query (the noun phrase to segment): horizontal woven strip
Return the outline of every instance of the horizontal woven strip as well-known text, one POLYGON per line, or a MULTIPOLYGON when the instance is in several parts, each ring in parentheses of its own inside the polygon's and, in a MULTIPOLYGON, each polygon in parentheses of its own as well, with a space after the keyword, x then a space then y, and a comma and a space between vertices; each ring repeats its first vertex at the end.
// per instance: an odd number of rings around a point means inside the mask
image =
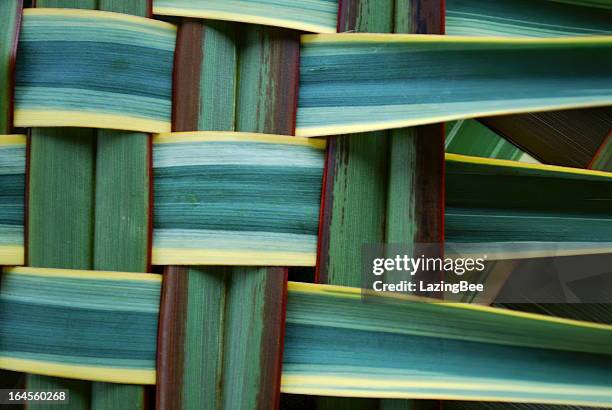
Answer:
POLYGON ((468 0, 446 0, 446 35, 511 36, 526 36, 547 37, 581 35, 603 35, 612 33, 612 9, 580 4, 573 4, 556 1, 542 0, 504 0, 490 1, 468 0))
MULTIPOLYGON (((611 352, 612 327, 472 306, 415 302, 399 297, 378 297, 365 304, 361 302, 359 289, 292 283, 289 287, 283 390, 294 393, 346 395, 372 397, 413 397, 532 401, 589 405, 606 405, 612 402, 606 383, 611 371, 605 364, 611 352), (490 368, 486 380, 482 380, 482 367, 490 368), (425 372, 433 363, 437 372, 425 372), (358 354, 342 354, 347 349, 358 354), (431 363, 432 351, 438 351, 431 363)), ((5 271, 5 284, 1 295, 3 326, 12 329, 11 338, 2 338, 2 352, 10 348, 11 358, 0 356, 0 367, 84 379, 150 383, 151 377, 133 357, 144 353, 156 339, 155 331, 143 332, 151 320, 156 323, 160 276, 156 275, 29 268, 16 268, 5 271), (102 323, 113 323, 113 329, 130 329, 131 337, 123 340, 122 348, 111 357, 98 357, 95 352, 112 352, 114 336, 94 331, 102 323), (46 334, 44 356, 20 351, 15 348, 24 336, 31 342, 24 346, 33 347, 32 334, 46 334), (72 326, 50 337, 47 331, 69 319, 72 326), (121 353, 133 355, 127 367, 117 365, 129 359, 117 359, 121 353), (67 350, 70 356, 52 355, 47 352, 67 350), (15 319, 21 322, 20 332, 14 332, 15 319), (74 356, 87 351, 95 353, 86 357, 74 356), (119 322, 132 321, 128 327, 119 322), (42 320, 27 322, 35 317, 42 320), (70 349, 62 346, 69 342, 70 349)))
POLYGON ((154 264, 178 264, 314 266, 315 261, 325 141, 274 135, 226 132, 187 132, 158 135, 154 138, 153 157, 154 187, 154 228, 152 260, 154 264))
POLYGON ((155 14, 162 15, 195 17, 208 19, 223 20, 283 27, 317 33, 335 33, 337 24, 338 0, 303 0, 299 1, 293 0, 153 0, 153 10, 155 14))
POLYGON ((302 36, 300 79, 296 135, 311 136, 359 132, 425 124, 481 116, 612 104, 612 60, 606 57, 612 52, 612 37, 537 39, 486 38, 371 34, 322 34, 302 36))
POLYGON ((32 268, 10 268, 3 271, 0 298, 0 368, 37 374, 89 380, 139 384, 155 384, 156 344, 161 281, 161 275, 114 272, 32 268))
MULTIPOLYGON (((604 35, 612 33, 612 8, 601 3, 593 2, 534 0, 502 0, 491 2, 485 2, 474 0, 447 0, 446 5, 446 33, 451 35, 533 37, 546 37, 604 35)), ((518 145, 532 156, 545 163, 586 168, 612 126, 607 107, 504 115, 482 118, 481 121, 500 135, 518 145)), ((578 59, 574 64, 580 64, 578 59)))
POLYGON ((25 184, 26 148, 26 135, 0 135, 0 265, 24 265, 24 218, 25 184))
POLYGON ((363 303, 359 289, 289 282, 283 374, 281 389, 287 393, 362 397, 456 399, 527 402, 603 406, 612 406, 612 391, 608 388, 612 370, 608 364, 612 353, 612 327, 469 305, 413 302, 407 297, 371 297, 368 303, 363 303))
POLYGON ((173 61, 176 32, 175 26, 164 22, 110 12, 61 9, 26 9, 24 13, 16 71, 15 106, 15 125, 25 127, 58 126, 75 126, 120 129, 149 132, 164 132, 170 130, 173 61))
POLYGON ((445 221, 446 241, 451 242, 513 242, 511 246, 496 257, 495 252, 489 245, 486 252, 490 258, 533 257, 604 253, 612 253, 612 211, 609 204, 612 199, 612 173, 580 169, 447 154, 446 169, 446 210, 445 221))

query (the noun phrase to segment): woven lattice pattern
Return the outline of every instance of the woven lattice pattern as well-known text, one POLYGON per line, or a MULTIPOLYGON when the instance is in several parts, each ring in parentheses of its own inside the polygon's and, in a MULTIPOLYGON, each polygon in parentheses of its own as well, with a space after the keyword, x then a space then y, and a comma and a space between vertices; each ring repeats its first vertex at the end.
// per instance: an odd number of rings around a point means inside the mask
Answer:
POLYGON ((612 276, 612 37, 612 7, 607 0, 154 0, 0 0, 0 388, 69 392, 69 403, 18 403, 29 407, 77 409, 395 409, 612 408, 612 276), (456 264, 466 243, 485 256, 481 270, 451 276, 442 263, 456 264), (438 269, 390 269, 396 246, 422 261, 439 260, 438 269), (518 275, 531 276, 530 289, 521 291, 518 275), (417 271, 418 288, 407 287, 417 271))

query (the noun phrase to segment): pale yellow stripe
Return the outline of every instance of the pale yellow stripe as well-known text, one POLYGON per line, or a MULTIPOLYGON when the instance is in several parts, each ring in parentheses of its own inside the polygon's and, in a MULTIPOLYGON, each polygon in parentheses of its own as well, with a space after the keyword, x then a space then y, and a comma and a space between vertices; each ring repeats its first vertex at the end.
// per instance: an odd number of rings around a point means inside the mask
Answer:
POLYGON ((612 178, 612 172, 599 171, 595 170, 584 169, 536 163, 530 163, 499 159, 478 157, 458 154, 446 153, 444 158, 448 161, 497 166, 516 168, 531 169, 551 172, 555 172, 591 176, 597 176, 609 178, 612 178))
POLYGON ((316 253, 310 253, 291 252, 241 251, 234 251, 207 249, 163 248, 153 248, 152 253, 152 264, 157 265, 227 265, 254 266, 315 266, 316 262, 316 253))
MULTIPOLYGON (((598 247, 583 248, 573 248, 546 250, 535 250, 513 251, 487 251, 486 256, 488 261, 493 260, 525 259, 532 258, 552 257, 561 256, 568 256, 591 255, 612 253, 612 246, 597 248, 598 247)), ((472 254, 469 252, 461 253, 461 258, 469 258, 471 257, 478 258, 482 257, 482 253, 476 253, 472 254)))
POLYGON ((86 279, 115 280, 147 281, 150 282, 161 282, 162 276, 157 274, 125 272, 107 271, 74 270, 68 269, 43 268, 31 267, 13 267, 11 268, 4 268, 3 271, 6 274, 13 274, 37 276, 47 276, 73 278, 86 279))
MULTIPOLYGON (((296 127, 295 134, 301 137, 316 137, 364 132, 374 131, 407 127, 472 118, 529 112, 541 112, 552 111, 576 108, 585 108, 603 106, 607 106, 611 104, 610 100, 603 99, 588 102, 560 104, 508 109, 504 110, 500 109, 479 111, 465 114, 452 114, 413 118, 414 119, 386 121, 368 122, 365 118, 363 123, 351 124, 334 124, 318 126, 296 127)), ((346 110, 350 110, 351 106, 342 106, 346 110)), ((482 104, 486 104, 485 100, 482 104)))
POLYGON ((241 132, 215 131, 197 131, 195 132, 185 132, 163 133, 154 135, 153 140, 153 144, 160 144, 182 142, 210 142, 214 141, 233 142, 258 142, 274 144, 297 145, 309 146, 318 149, 324 149, 326 145, 326 139, 320 139, 303 138, 291 136, 268 134, 241 132))
MULTIPOLYGON (((346 389, 342 390, 340 389, 313 387, 301 385, 281 385, 281 392, 291 394, 299 394, 323 396, 346 397, 369 398, 408 399, 426 399, 449 400, 464 400, 494 402, 533 403, 534 399, 530 400, 518 397, 508 396, 494 396, 446 393, 442 394, 414 392, 404 392, 358 391, 346 389)), ((538 399, 537 402, 541 404, 552 404, 608 408, 608 406, 600 403, 588 401, 543 399, 538 399)))
POLYGON ((260 15, 250 15, 238 12, 228 12, 212 10, 208 10, 184 8, 166 7, 154 6, 153 12, 157 15, 180 16, 219 20, 231 21, 272 26, 289 28, 304 31, 316 33, 336 33, 336 26, 326 26, 310 23, 284 19, 273 18, 260 15))
POLYGON ((169 30, 176 31, 177 27, 173 24, 157 20, 127 14, 104 11, 80 9, 56 8, 25 8, 23 11, 24 16, 58 16, 77 17, 95 19, 103 19, 129 22, 169 30))
POLYGON ((533 37, 462 36, 410 34, 355 33, 340 33, 336 34, 305 34, 301 36, 301 44, 316 43, 339 43, 354 42, 399 43, 403 42, 420 43, 429 43, 433 42, 446 43, 480 43, 503 44, 602 44, 612 44, 612 36, 575 36, 543 38, 533 37))
MULTIPOLYGON (((396 293, 387 293, 383 294, 376 292, 371 293, 384 298, 424 302, 429 301, 437 305, 460 309, 479 311, 491 314, 503 315, 526 319, 535 320, 571 326, 576 326, 604 330, 612 332, 612 325, 588 322, 576 320, 542 315, 533 313, 509 310, 505 309, 459 302, 440 302, 439 300, 429 299, 422 297, 396 293)), ((334 285, 314 284, 290 281, 288 284, 288 292, 295 292, 324 295, 329 294, 355 299, 359 299, 362 293, 362 289, 358 288, 334 285)))
POLYGON ((16 134, 9 134, 7 135, 0 135, 0 146, 5 145, 25 145, 27 140, 27 136, 26 135, 16 134))
POLYGON ((102 367, 83 365, 78 365, 62 364, 55 362, 42 361, 4 357, 0 356, 0 368, 20 372, 76 379, 84 380, 108 382, 131 384, 156 384, 156 373, 154 369, 149 370, 141 369, 130 369, 111 367, 102 367))
POLYGON ((15 126, 20 127, 42 127, 53 126, 76 127, 86 127, 114 129, 148 132, 167 132, 171 130, 171 122, 145 119, 134 117, 103 113, 89 113, 73 111, 19 109, 14 111, 14 118, 15 126))
MULTIPOLYGON (((350 287, 337 285, 317 284, 302 282, 296 282, 288 281, 288 292, 294 292, 316 294, 325 294, 327 293, 336 294, 353 299, 357 299, 361 297, 362 288, 350 287)), ((407 298, 413 299, 412 295, 407 298)))
POLYGON ((310 384, 343 387, 354 389, 369 389, 373 388, 386 389, 395 388, 399 389, 412 388, 423 388, 460 390, 498 391, 520 393, 553 394, 557 393, 583 395, 608 395, 612 400, 612 390, 607 387, 595 387, 583 388, 570 385, 549 384, 533 382, 529 383, 518 383, 505 380, 494 382, 484 379, 474 379, 468 382, 460 382, 437 380, 404 380, 397 378, 386 378, 381 379, 355 376, 336 376, 313 374, 295 374, 291 375, 282 375, 281 383, 300 385, 306 385, 310 384))
POLYGON ((24 265, 24 246, 18 246, 0 245, 0 265, 24 265))

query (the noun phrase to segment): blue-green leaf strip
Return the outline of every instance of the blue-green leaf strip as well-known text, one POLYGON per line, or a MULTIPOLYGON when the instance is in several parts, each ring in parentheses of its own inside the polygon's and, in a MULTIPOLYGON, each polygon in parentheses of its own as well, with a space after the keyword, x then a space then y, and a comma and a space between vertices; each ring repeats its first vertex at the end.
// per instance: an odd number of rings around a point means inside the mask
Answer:
POLYGON ((417 302, 405 296, 371 296, 363 302, 360 289, 289 282, 283 371, 281 390, 286 393, 356 397, 413 398, 542 403, 608 407, 612 405, 612 369, 609 365, 612 352, 612 327, 607 326, 471 305, 417 302))
POLYGON ((608 105, 612 104, 612 58, 612 36, 598 37, 566 37, 547 39, 525 38, 487 38, 414 35, 358 34, 323 34, 302 36, 299 92, 296 135, 305 137, 359 132, 395 128, 494 115, 608 105))
POLYGON ((337 24, 338 0, 202 0, 153 0, 153 13, 159 15, 182 16, 216 20, 223 20, 283 27, 310 32, 321 33, 335 33, 337 24))
POLYGON ((589 35, 607 35, 612 34, 612 10, 609 3, 607 8, 594 4, 575 4, 546 0, 500 0, 492 1, 470 0, 446 0, 446 35, 494 36, 516 36, 547 37, 589 35))
POLYGON ((0 294, 0 368, 38 374, 81 379, 122 383, 155 384, 156 346, 161 280, 161 275, 113 272, 34 268, 6 268, 2 275, 2 288, 0 294))
POLYGON ((15 108, 15 125, 23 127, 58 126, 73 126, 121 129, 148 132, 165 132, 170 130, 173 61, 176 33, 176 27, 164 22, 116 13, 98 11, 63 9, 26 9, 24 13, 16 71, 15 108))
POLYGON ((500 251, 493 251, 491 244, 486 246, 489 258, 520 257, 538 257, 606 253, 612 252, 612 173, 572 168, 450 154, 446 154, 446 191, 445 238, 448 243, 493 243, 500 246, 500 251))
POLYGON ((325 141, 273 135, 224 132, 167 133, 154 138, 154 226, 152 259, 154 264, 297 266, 315 266, 325 141))

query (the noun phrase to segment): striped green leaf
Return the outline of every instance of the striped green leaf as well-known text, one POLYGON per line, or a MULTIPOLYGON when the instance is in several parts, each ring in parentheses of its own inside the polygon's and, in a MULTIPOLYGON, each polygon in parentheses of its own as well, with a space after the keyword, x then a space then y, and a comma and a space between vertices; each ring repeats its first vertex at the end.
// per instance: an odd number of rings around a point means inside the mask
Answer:
MULTIPOLYGON (((83 128, 32 128, 29 144, 28 194, 27 261, 28 266, 38 266, 73 269, 93 269, 93 245, 94 229, 93 224, 95 189, 95 130, 83 128)), ((31 390, 59 389, 69 385, 71 392, 70 405, 66 408, 77 410, 90 403, 91 397, 91 383, 76 380, 68 382, 62 379, 30 374, 26 378, 25 386, 31 390)), ((39 403, 34 408, 44 410, 49 407, 44 403, 39 403)))
POLYGON ((612 34, 612 10, 609 6, 609 2, 601 2, 601 4, 589 4, 585 2, 563 2, 547 0, 502 0, 490 1, 468 0, 446 0, 446 34, 451 35, 502 36, 521 36, 544 37, 583 35, 599 35, 612 34))
POLYGON ((459 399, 569 404, 605 407, 612 405, 612 390, 609 385, 612 370, 608 364, 612 353, 612 327, 471 305, 413 302, 407 297, 372 296, 370 303, 363 303, 359 289, 333 286, 290 283, 289 287, 282 387, 283 392, 360 397, 459 399))
MULTIPOLYGON (((612 33, 612 9, 604 2, 535 0, 504 0, 484 2, 475 0, 448 0, 446 14, 447 33, 452 35, 552 37, 577 35, 603 35, 612 33)), ((612 117, 608 108, 583 109, 496 116, 482 119, 484 124, 546 163, 558 165, 583 168, 587 166, 610 129, 612 117)))
MULTIPOLYGON (((150 262, 151 206, 150 202, 151 184, 150 178, 151 136, 144 133, 116 130, 97 130, 95 207, 93 269, 135 272, 147 272, 150 262)), ((91 395, 92 407, 97 410, 111 410, 121 406, 130 407, 135 410, 144 409, 146 404, 145 389, 141 386, 98 382, 91 385, 91 395)), ((144 17, 151 17, 151 0, 98 0, 97 6, 99 10, 121 13, 144 17)))
MULTIPOLYGON (((327 157, 321 219, 320 244, 316 276, 317 282, 338 285, 358 286, 361 278, 359 272, 360 254, 362 243, 383 242, 389 227, 395 227, 394 233, 403 234, 407 230, 416 231, 420 225, 415 217, 407 217, 415 203, 414 197, 418 195, 418 190, 408 182, 418 178, 419 170, 415 163, 410 161, 415 148, 418 144, 416 135, 410 130, 400 130, 394 138, 386 132, 363 133, 356 136, 342 135, 328 139, 327 157), (398 212, 384 216, 392 208, 398 212), (395 220, 392 216, 399 216, 400 220, 395 220), (385 206, 392 203, 398 207, 385 206)), ((410 7, 392 0, 339 1, 338 20, 338 32, 393 32, 395 25, 395 30, 408 30, 412 29, 410 7), (399 16, 408 20, 393 22, 399 16)), ((316 403, 317 410, 380 409, 407 409, 412 407, 412 401, 401 400, 399 407, 390 407, 389 400, 359 399, 336 397, 318 397, 316 403)), ((408 234, 404 239, 409 240, 408 234)))
MULTIPOLYGON (((602 323, 612 324, 612 305, 603 303, 599 304, 592 303, 588 304, 583 303, 579 304, 543 303, 504 303, 502 307, 530 312, 541 313, 549 315, 602 323)), ((612 137, 608 137, 599 150, 590 165, 590 169, 612 172, 612 137)), ((588 268, 590 261, 585 257, 575 256, 573 261, 566 259, 563 263, 575 266, 583 266, 588 268)), ((604 293, 606 288, 602 287, 604 293)))
POLYGON ((286 0, 153 0, 153 14, 176 16, 195 17, 216 20, 223 20, 282 27, 317 33, 336 33, 338 0, 308 0, 304 1, 286 0))
MULTIPOLYGON (((502 159, 535 163, 539 162, 523 151, 476 120, 460 120, 446 124, 446 133, 445 146, 446 152, 479 157, 502 159)), ((495 299, 507 278, 517 266, 518 260, 497 260, 488 262, 484 271, 477 280, 484 285, 484 292, 464 292, 459 298, 454 294, 446 292, 443 299, 452 300, 458 300, 469 303, 489 304, 495 299)), ((486 253, 491 249, 485 249, 486 253)))
POLYGON ((321 184, 324 158, 325 141, 261 134, 215 132, 161 134, 154 139, 154 233, 153 264, 272 265, 311 266, 315 265, 321 184))
POLYGON ((0 295, 0 368, 46 375, 89 380, 139 384, 155 384, 156 343, 161 279, 161 275, 113 272, 34 268, 11 268, 4 270, 0 295))
POLYGON ((26 135, 0 135, 0 265, 24 265, 24 216, 26 149, 26 135))
POLYGON ((484 39, 461 37, 370 34, 324 34, 302 36, 300 89, 298 107, 296 135, 305 136, 326 135, 400 127, 491 115, 612 104, 612 60, 606 57, 612 52, 612 37, 541 39, 516 39, 510 38, 484 39))
POLYGON ((446 131, 445 148, 446 152, 464 155, 527 162, 539 162, 522 150, 477 121, 475 120, 460 120, 446 124, 446 131))
POLYGON ((120 129, 148 132, 170 132, 172 76, 176 28, 170 24, 134 16, 99 11, 55 9, 28 9, 24 13, 16 72, 15 105, 15 125, 24 127, 41 126, 75 126, 120 129))
POLYGON ((514 244, 496 257, 493 250, 487 250, 488 257, 507 259, 511 250, 512 257, 535 257, 612 252, 612 213, 609 204, 612 199, 612 174, 605 172, 473 157, 451 154, 446 154, 446 207, 445 224, 447 241, 459 243, 488 242, 508 242, 514 244))

